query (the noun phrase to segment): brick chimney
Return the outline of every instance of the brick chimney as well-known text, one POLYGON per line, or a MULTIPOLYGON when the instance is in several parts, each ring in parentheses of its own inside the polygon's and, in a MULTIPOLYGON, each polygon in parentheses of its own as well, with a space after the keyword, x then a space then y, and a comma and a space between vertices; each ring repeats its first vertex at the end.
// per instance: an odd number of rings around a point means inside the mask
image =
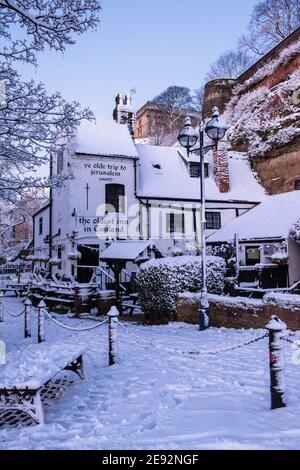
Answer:
POLYGON ((135 113, 133 109, 132 102, 132 98, 130 94, 126 94, 125 96, 118 94, 115 99, 116 106, 113 112, 113 118, 117 123, 122 124, 127 124, 129 129, 132 136, 134 135, 136 117, 135 119, 135 113))
POLYGON ((226 193, 230 191, 229 169, 228 158, 228 154, 227 145, 224 143, 219 143, 219 146, 217 150, 213 150, 213 154, 214 174, 215 182, 218 188, 221 193, 226 193))

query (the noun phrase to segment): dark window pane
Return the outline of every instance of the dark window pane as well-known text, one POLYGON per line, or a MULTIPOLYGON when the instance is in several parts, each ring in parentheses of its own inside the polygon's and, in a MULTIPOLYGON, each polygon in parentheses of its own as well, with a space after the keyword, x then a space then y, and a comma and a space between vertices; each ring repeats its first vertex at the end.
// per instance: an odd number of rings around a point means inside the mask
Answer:
POLYGON ((209 229, 216 229, 216 230, 221 228, 221 216, 220 212, 206 212, 206 228, 209 229))
POLYGON ((167 228, 167 233, 184 233, 185 228, 184 225, 184 214, 179 214, 169 213, 171 214, 167 214, 166 222, 167 228))
POLYGON ((200 176, 200 164, 198 163, 190 163, 189 165, 190 177, 197 178, 201 177, 200 176))
POLYGON ((61 174, 63 170, 64 162, 63 157, 64 157, 63 153, 63 149, 60 149, 57 153, 57 174, 61 174))
POLYGON ((125 211, 125 189, 124 185, 116 184, 107 184, 106 187, 106 203, 107 209, 105 209, 109 212, 112 212, 112 208, 115 212, 120 213, 124 213, 125 211))
POLYGON ((39 234, 40 236, 43 232, 43 217, 40 217, 39 220, 39 234))
MULTIPOLYGON (((199 178, 200 178, 201 170, 201 168, 200 163, 194 162, 193 162, 189 164, 189 167, 190 177, 199 178)), ((205 163, 204 166, 204 174, 205 178, 209 176, 209 167, 208 163, 205 163)))
POLYGON ((294 181, 294 189, 296 190, 300 190, 300 179, 298 179, 294 181))

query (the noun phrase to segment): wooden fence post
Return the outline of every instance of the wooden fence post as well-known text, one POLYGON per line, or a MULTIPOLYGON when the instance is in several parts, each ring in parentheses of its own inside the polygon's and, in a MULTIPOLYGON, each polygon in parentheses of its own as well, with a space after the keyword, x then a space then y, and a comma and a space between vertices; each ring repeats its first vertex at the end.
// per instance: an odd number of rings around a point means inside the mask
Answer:
POLYGON ((30 299, 28 298, 27 298, 24 303, 25 307, 24 318, 24 337, 27 338, 31 337, 31 309, 32 303, 30 299))
POLYGON ((4 321, 4 294, 1 290, 0 292, 0 323, 3 323, 4 321))
POLYGON ((114 306, 113 306, 108 313, 109 323, 109 366, 110 366, 114 365, 117 361, 117 347, 118 325, 118 321, 119 313, 118 309, 114 306))
POLYGON ((42 300, 41 300, 37 307, 38 309, 38 343, 42 343, 45 342, 45 315, 43 310, 46 309, 46 305, 44 301, 42 300))
POLYGON ((286 406, 285 389, 284 362, 284 352, 282 347, 281 336, 283 331, 287 329, 287 325, 276 316, 272 316, 270 322, 266 326, 269 332, 269 347, 270 381, 271 403, 271 410, 281 408, 286 406))

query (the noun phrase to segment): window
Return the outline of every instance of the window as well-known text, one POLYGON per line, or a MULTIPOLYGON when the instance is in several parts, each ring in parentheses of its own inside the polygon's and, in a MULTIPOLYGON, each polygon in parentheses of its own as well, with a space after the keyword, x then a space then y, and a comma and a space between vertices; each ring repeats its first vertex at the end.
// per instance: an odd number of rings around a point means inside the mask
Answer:
POLYGON ((198 163, 190 163, 189 166, 190 177, 197 178, 201 177, 200 176, 200 164, 198 163))
POLYGON ((111 212, 115 211, 117 213, 124 213, 125 211, 125 189, 124 185, 116 184, 107 184, 105 188, 106 190, 105 198, 106 204, 106 208, 107 212, 111 212))
POLYGON ((216 230, 221 228, 221 213, 219 212, 206 212, 206 229, 212 230, 216 229, 216 230))
POLYGON ((294 190, 300 190, 300 179, 296 179, 295 181, 294 179, 294 190))
POLYGON ((57 174, 61 174, 63 170, 64 163, 63 158, 63 149, 59 149, 59 151, 57 153, 57 174))
POLYGON ((253 266, 259 263, 260 263, 260 247, 258 246, 247 246, 246 249, 246 265, 249 266, 253 266))
POLYGON ((266 256, 270 256, 274 254, 275 250, 275 246, 272 244, 267 244, 269 245, 264 245, 264 255, 266 256))
POLYGON ((62 259, 62 246, 60 245, 58 245, 57 251, 57 255, 58 259, 62 259))
POLYGON ((39 220, 39 235, 42 235, 43 231, 43 217, 40 217, 39 220))
POLYGON ((184 214, 179 214, 169 213, 171 214, 167 214, 166 223, 167 227, 166 231, 168 232, 166 233, 184 233, 184 214))
MULTIPOLYGON (((194 162, 193 162, 189 164, 189 167, 190 177, 196 178, 200 178, 201 168, 200 163, 194 162)), ((204 175, 206 179, 209 175, 209 172, 208 163, 205 163, 204 166, 204 175)))

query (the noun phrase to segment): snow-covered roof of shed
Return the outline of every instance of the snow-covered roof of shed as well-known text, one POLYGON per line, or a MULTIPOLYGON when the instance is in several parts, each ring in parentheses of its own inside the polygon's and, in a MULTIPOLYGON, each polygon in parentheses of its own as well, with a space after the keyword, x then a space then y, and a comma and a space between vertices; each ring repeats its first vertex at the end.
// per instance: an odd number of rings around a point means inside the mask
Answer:
POLYGON ((135 261, 152 243, 151 241, 133 240, 122 240, 120 241, 115 241, 107 248, 101 253, 100 258, 103 260, 117 260, 115 259, 122 260, 135 261))
POLYGON ((77 131, 75 143, 75 153, 80 154, 111 156, 122 156, 134 158, 138 158, 137 151, 127 125, 125 124, 119 124, 111 119, 97 118, 96 122, 86 120, 82 122, 77 131))
MULTIPOLYGON (((139 186, 138 191, 140 197, 164 197, 178 199, 184 199, 199 200, 199 179, 190 177, 187 164, 188 160, 186 156, 183 156, 184 150, 172 147, 141 145, 136 145, 140 157, 139 162, 139 186)), ((247 157, 241 154, 232 151, 229 155, 229 165, 230 191, 226 193, 220 193, 213 177, 213 160, 211 154, 207 154, 205 161, 209 163, 209 177, 205 179, 206 200, 235 201, 244 201, 259 202, 266 196, 263 188, 258 181, 250 167, 247 157)), ((195 162, 195 157, 191 160, 195 162)))
POLYGON ((208 242, 222 242, 235 239, 234 238, 236 232, 240 240, 249 240, 253 239, 258 240, 262 239, 287 238, 294 223, 299 219, 300 209, 300 193, 296 191, 267 197, 262 203, 233 221, 228 223, 224 227, 208 237, 208 242))

